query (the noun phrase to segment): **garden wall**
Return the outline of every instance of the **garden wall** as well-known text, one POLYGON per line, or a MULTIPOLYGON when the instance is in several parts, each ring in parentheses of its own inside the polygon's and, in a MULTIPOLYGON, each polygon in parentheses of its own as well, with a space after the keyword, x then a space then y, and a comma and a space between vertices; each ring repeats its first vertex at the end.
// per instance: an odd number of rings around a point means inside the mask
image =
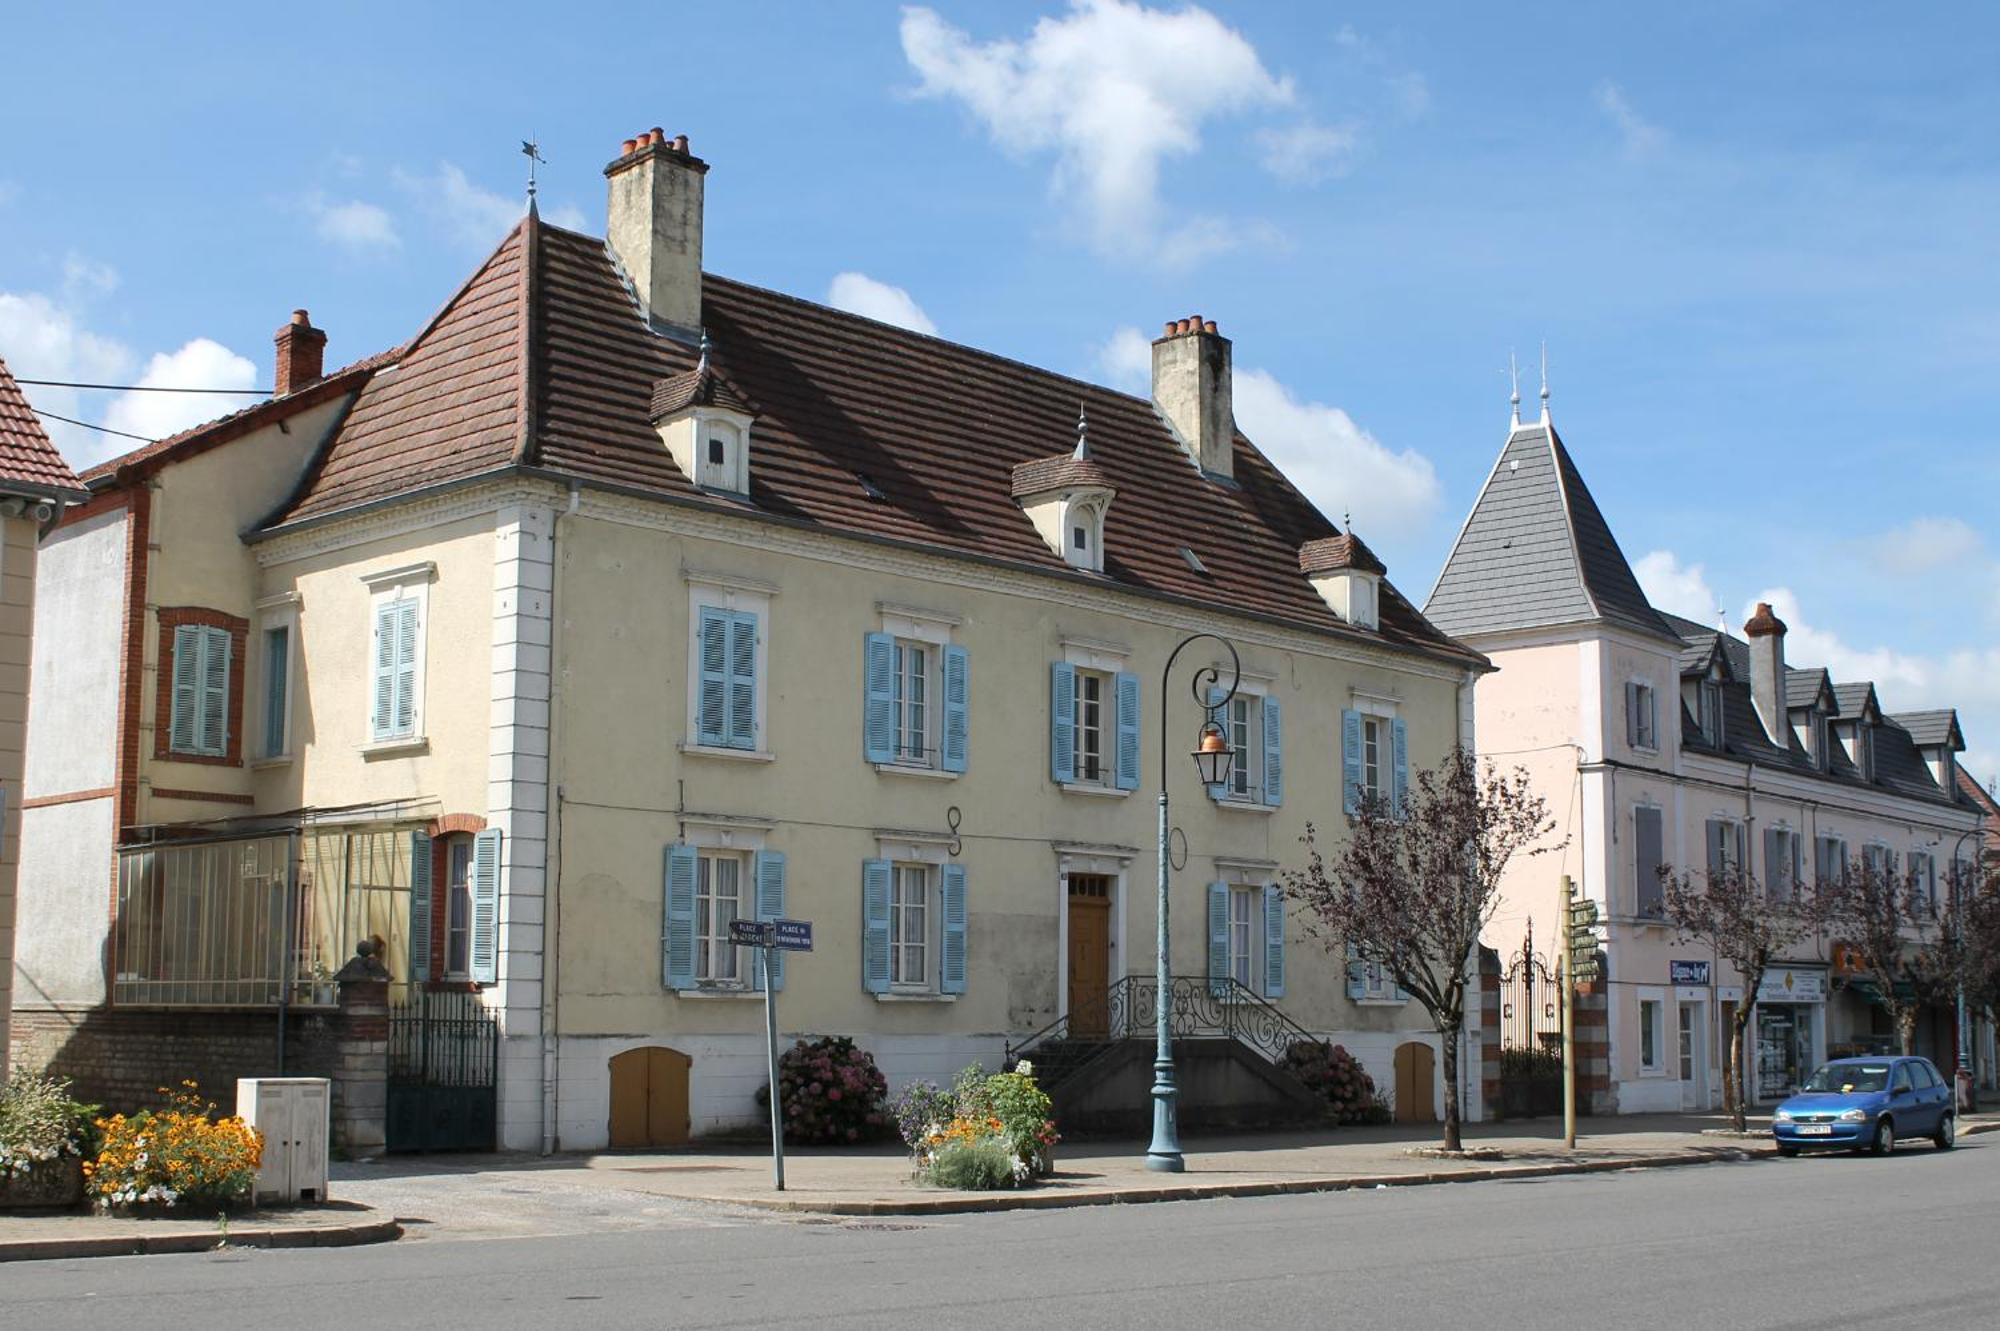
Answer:
MULTIPOLYGON (((92 1008, 76 1010, 27 1009, 15 1011, 11 1039, 12 1066, 69 1079, 76 1098, 102 1105, 106 1112, 125 1112, 159 1103, 159 1088, 177 1086, 184 1078, 197 1081, 204 1095, 226 1111, 234 1110, 235 1082, 240 1077, 279 1075, 276 1011, 92 1008)), ((338 1017, 332 1014, 294 1012, 287 1019, 283 1075, 332 1077, 336 1065, 338 1017)))

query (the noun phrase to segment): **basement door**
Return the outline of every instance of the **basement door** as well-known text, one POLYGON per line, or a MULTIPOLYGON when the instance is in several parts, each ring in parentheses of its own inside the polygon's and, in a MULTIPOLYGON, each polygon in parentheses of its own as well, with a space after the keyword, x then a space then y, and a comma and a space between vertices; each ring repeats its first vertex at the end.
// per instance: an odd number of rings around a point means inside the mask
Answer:
POLYGON ((1068 879, 1068 992, 1067 996, 1068 1032, 1071 1038, 1104 1039, 1109 1031, 1108 997, 1110 956, 1111 878, 1101 875, 1070 875, 1068 879))
POLYGON ((671 1048, 654 1046, 629 1050, 610 1059, 610 1101, 609 1143, 612 1148, 661 1148, 687 1145, 690 1130, 689 1093, 691 1057, 671 1048))
POLYGON ((1434 1090, 1435 1076, 1435 1054, 1429 1045, 1418 1042, 1409 1042, 1397 1047, 1394 1056, 1394 1120, 1399 1123, 1429 1123, 1437 1121, 1434 1090))

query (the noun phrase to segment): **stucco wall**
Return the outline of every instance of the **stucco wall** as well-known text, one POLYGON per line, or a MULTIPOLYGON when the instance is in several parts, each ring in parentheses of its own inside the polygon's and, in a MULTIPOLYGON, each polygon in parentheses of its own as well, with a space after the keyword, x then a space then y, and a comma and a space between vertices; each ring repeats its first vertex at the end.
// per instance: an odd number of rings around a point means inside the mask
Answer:
POLYGON ((32 809, 24 821, 13 998, 18 1007, 101 1003, 105 997, 104 951, 111 912, 115 802, 105 797, 32 809))
POLYGON ((0 895, 0 1077, 6 1076, 13 965, 15 905, 24 741, 29 688, 30 646, 34 593, 36 524, 24 517, 0 517, 0 801, 0 895))
POLYGON ((26 799, 109 788, 115 781, 117 702, 126 548, 126 510, 113 509, 60 528, 47 538, 39 553, 36 575, 34 674, 57 684, 34 691, 29 704, 29 745, 24 773, 26 799))

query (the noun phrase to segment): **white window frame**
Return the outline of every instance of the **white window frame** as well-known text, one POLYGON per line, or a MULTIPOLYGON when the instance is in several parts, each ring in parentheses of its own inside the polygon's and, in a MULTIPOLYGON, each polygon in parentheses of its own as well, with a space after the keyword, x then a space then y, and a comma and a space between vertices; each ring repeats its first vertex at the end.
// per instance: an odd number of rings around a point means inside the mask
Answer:
POLYGON ((938 897, 938 866, 921 860, 900 860, 891 862, 890 993, 935 993, 938 989, 940 949, 940 915, 938 897), (904 927, 911 908, 906 895, 912 882, 916 884, 920 936, 911 942, 904 927), (918 955, 918 975, 913 979, 901 972, 911 950, 918 955))
POLYGON ((898 983, 893 980, 895 923, 892 907, 891 942, 891 985, 889 991, 873 995, 877 1003, 955 1003, 960 995, 941 992, 943 929, 941 892, 942 867, 951 861, 951 837, 899 831, 893 835, 877 836, 875 857, 891 864, 891 900, 893 904, 898 875, 904 868, 922 868, 926 877, 926 979, 922 985, 898 983))
POLYGON ((444 910, 443 914, 444 952, 443 978, 450 980, 469 980, 472 930, 472 887, 471 880, 474 848, 472 835, 467 832, 444 836, 444 910), (462 957, 457 965, 453 964, 454 937, 464 939, 462 957), (462 852, 464 876, 457 876, 462 852), (462 916, 453 915, 462 903, 462 916))
POLYGON ((1906 854, 1909 871, 1922 888, 1924 902, 1931 916, 1936 917, 1938 913, 1938 905, 1935 855, 1929 848, 1919 847, 1910 849, 1906 854), (1923 867, 1919 872, 1918 859, 1922 859, 1923 867))
POLYGON ((741 990, 749 988, 751 966, 742 948, 727 942, 728 928, 715 928, 714 902, 720 899, 714 891, 716 865, 728 861, 736 866, 735 912, 731 919, 754 919, 756 915, 754 899, 754 855, 740 850, 703 847, 697 849, 694 938, 696 951, 695 976, 697 988, 716 990, 741 990), (717 959, 726 953, 735 975, 719 977, 713 974, 717 959), (702 927, 705 902, 710 915, 709 928, 702 927))
POLYGON ((1769 829, 1778 836, 1785 848, 1782 866, 1785 875, 1784 892, 1780 896, 1777 870, 1767 862, 1764 866, 1764 887, 1768 899, 1775 901, 1791 901, 1796 899, 1804 878, 1803 847, 1801 834, 1787 822, 1778 821, 1769 829))
POLYGON ((1638 991, 1638 1031, 1636 1045, 1639 1075, 1647 1077, 1666 1077, 1668 1070, 1666 1055, 1667 1031, 1664 1018, 1667 1002, 1666 990, 1646 988, 1638 991), (1647 1044, 1649 1035, 1652 1048, 1650 1062, 1647 1057, 1647 1044), (1647 1018, 1651 1009, 1651 1021, 1647 1018))
POLYGON ((683 570, 688 590, 685 737, 678 747, 683 754, 747 761, 770 761, 774 756, 770 749, 767 702, 770 660, 771 602, 779 590, 773 583, 721 574, 683 570), (701 642, 701 616, 704 608, 754 615, 756 619, 753 742, 749 750, 703 744, 700 734, 701 642))
POLYGON ((1076 684, 1074 706, 1074 784, 1087 787, 1114 787, 1116 780, 1116 752, 1117 738, 1115 673, 1079 667, 1075 674, 1076 684), (1094 776, 1086 770, 1087 739, 1086 718, 1090 707, 1095 707, 1096 722, 1089 731, 1096 736, 1098 770, 1094 776), (1093 701, 1086 698, 1086 683, 1095 684, 1098 697, 1093 701))
POLYGON ((944 674, 945 650, 954 644, 954 630, 963 622, 957 615, 882 602, 876 602, 882 631, 894 639, 894 656, 897 673, 895 734, 897 741, 892 762, 874 764, 878 772, 957 778, 961 774, 942 770, 945 719, 944 674), (915 758, 904 754, 901 743, 905 719, 903 658, 911 647, 925 652, 925 751, 915 758))
POLYGON ((251 762, 252 767, 287 764, 295 758, 298 675, 302 657, 300 639, 300 596, 295 592, 287 592, 257 601, 255 648, 257 659, 257 755, 251 762), (268 653, 264 650, 270 633, 281 628, 287 632, 282 733, 274 738, 270 735, 270 686, 268 653))
POLYGON ((1109 500, 1096 492, 1087 497, 1073 499, 1063 504, 1061 510, 1061 543, 1063 559, 1072 566, 1085 571, 1101 572, 1103 568, 1103 523, 1109 500))
POLYGON ((1635 713, 1628 718, 1630 732, 1634 736, 1633 749, 1653 754, 1659 752, 1657 691, 1650 677, 1634 677, 1627 680, 1632 689, 1626 696, 1627 705, 1635 713))
POLYGON ((1732 827, 1735 833, 1725 844, 1724 869, 1742 870, 1745 858, 1749 853, 1744 820, 1740 816, 1722 812, 1709 814, 1703 823, 1704 839, 1703 866, 1705 873, 1708 867, 1707 854, 1707 835, 1709 826, 1719 823, 1732 827))
POLYGON ((1360 1003, 1375 1003, 1401 1005, 1401 1001, 1396 998, 1396 982, 1382 963, 1371 961, 1357 961, 1356 965, 1360 966, 1363 989, 1362 997, 1354 1001, 1360 1003))
POLYGON ((747 440, 748 434, 747 421, 733 413, 714 411, 696 411, 693 420, 697 485, 700 489, 736 494, 748 494, 747 440), (711 445, 719 439, 723 446, 723 456, 720 462, 710 460, 711 445))
POLYGON ((1844 875, 1846 868, 1849 851, 1848 844, 1844 836, 1837 832, 1821 830, 1815 837, 1815 855, 1814 868, 1816 885, 1830 885, 1820 878, 1821 856, 1819 848, 1822 843, 1830 844, 1838 848, 1838 853, 1831 867, 1836 875, 1844 875))
POLYGON ((369 659, 363 673, 365 687, 362 724, 364 753, 380 753, 421 748, 427 745, 426 715, 427 669, 430 589, 436 578, 436 564, 430 560, 415 564, 361 574, 361 580, 369 588, 368 633, 364 638, 369 659), (396 733, 378 737, 372 732, 374 677, 375 629, 383 605, 404 600, 415 600, 417 621, 411 723, 408 733, 396 733))
POLYGON ((1393 727, 1388 719, 1364 711, 1361 715, 1361 792, 1365 799, 1383 799, 1385 789, 1393 785, 1393 727))
POLYGON ((1254 994, 1262 993, 1262 970, 1260 954, 1264 939, 1263 890, 1262 886, 1231 883, 1228 887, 1228 915, 1227 926, 1229 975, 1254 994))

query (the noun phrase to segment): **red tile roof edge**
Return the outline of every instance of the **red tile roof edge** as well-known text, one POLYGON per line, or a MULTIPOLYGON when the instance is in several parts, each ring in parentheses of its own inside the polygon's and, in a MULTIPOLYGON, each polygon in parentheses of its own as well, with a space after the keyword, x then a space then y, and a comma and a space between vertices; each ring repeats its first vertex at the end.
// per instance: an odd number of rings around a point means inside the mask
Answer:
POLYGON ((2 357, 0 361, 0 490, 40 498, 80 500, 88 495, 79 479, 50 439, 37 414, 2 357))

